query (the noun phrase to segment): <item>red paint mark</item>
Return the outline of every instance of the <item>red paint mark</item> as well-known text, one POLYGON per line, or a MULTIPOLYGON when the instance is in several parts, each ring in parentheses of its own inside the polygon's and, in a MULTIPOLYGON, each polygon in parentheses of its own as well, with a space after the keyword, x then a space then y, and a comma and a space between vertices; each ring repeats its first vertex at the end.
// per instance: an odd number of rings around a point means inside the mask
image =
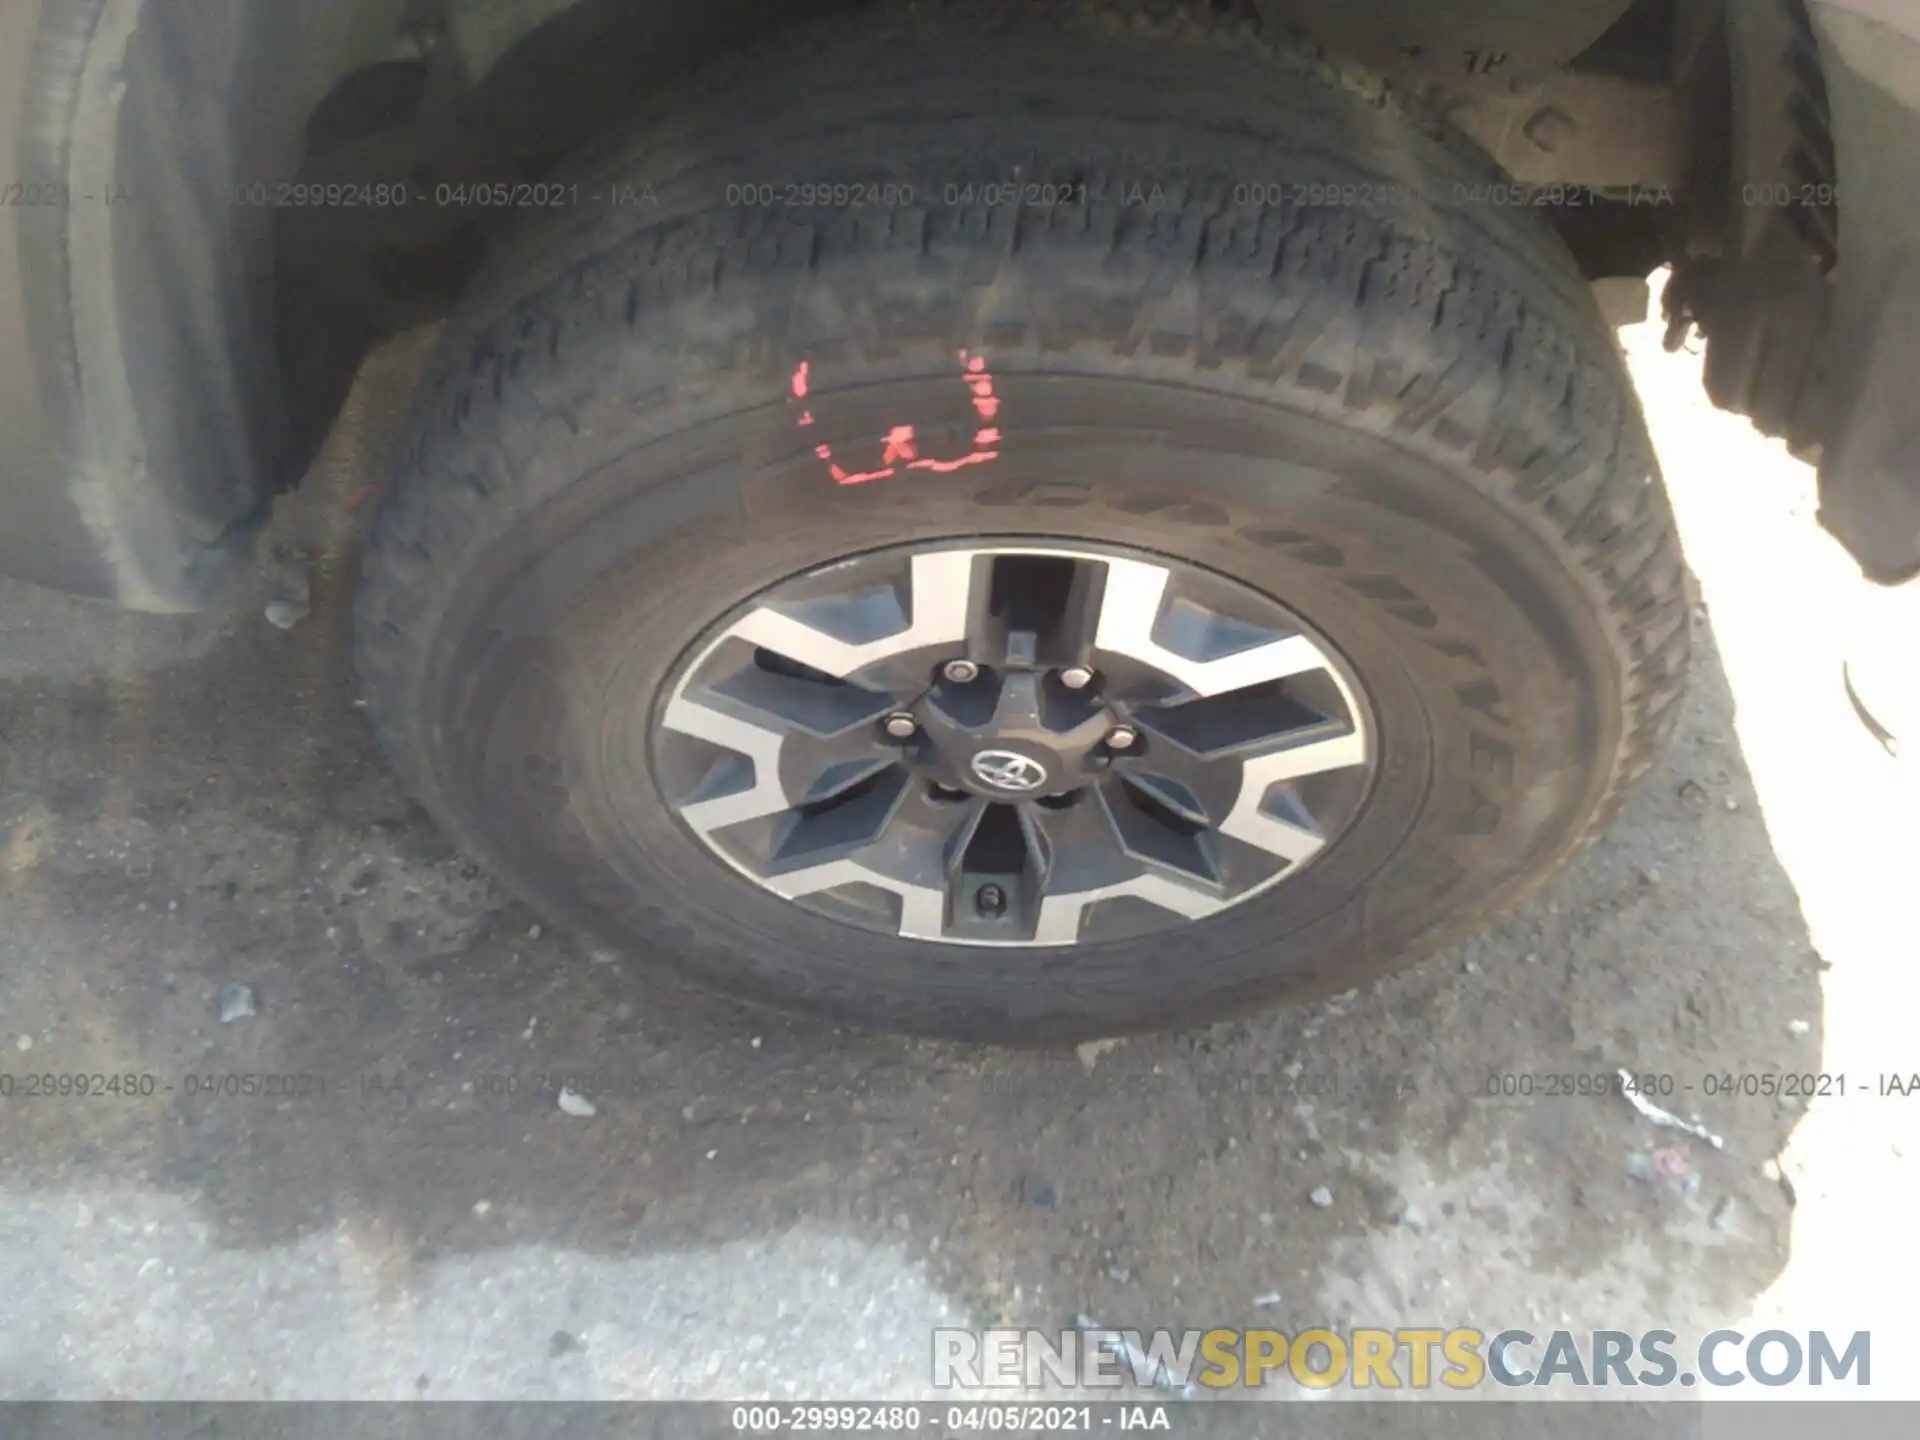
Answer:
MULTIPOLYGON (((879 470, 848 472, 835 461, 831 446, 823 443, 814 448, 836 485, 855 485, 893 478, 904 461, 905 468, 943 474, 998 459, 1002 432, 990 423, 997 418, 1001 403, 994 393, 994 380, 984 357, 958 352, 971 402, 980 422, 973 439, 973 449, 958 458, 946 460, 919 457, 915 427, 907 423, 891 427, 884 438, 879 470)), ((792 375, 791 390, 794 400, 805 400, 810 392, 810 362, 801 360, 792 375)), ((803 409, 796 422, 802 428, 815 423, 811 409, 803 409)))
POLYGON ((998 451, 985 451, 977 450, 952 461, 926 460, 914 460, 907 468, 931 471, 935 473, 950 473, 965 467, 988 462, 998 458, 998 451))
POLYGON ((873 482, 892 478, 896 472, 893 466, 876 471, 848 473, 835 463, 828 462, 829 473, 837 485, 848 486, 873 482))
POLYGON ((825 444, 815 446, 815 454, 826 466, 837 485, 854 485, 889 478, 897 472, 891 467, 872 472, 848 473, 833 461, 831 447, 825 444))
POLYGON ((913 460, 917 454, 914 427, 907 425, 892 428, 886 438, 882 461, 882 465, 891 465, 901 460, 913 460))

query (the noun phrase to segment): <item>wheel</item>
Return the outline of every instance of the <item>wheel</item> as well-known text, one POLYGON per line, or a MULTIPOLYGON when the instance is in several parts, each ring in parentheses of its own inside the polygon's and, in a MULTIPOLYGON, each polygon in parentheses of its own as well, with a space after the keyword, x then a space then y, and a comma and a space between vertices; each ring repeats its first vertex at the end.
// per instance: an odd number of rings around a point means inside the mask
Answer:
POLYGON ((1251 1006, 1357 985, 1509 905, 1603 828, 1673 722, 1687 655, 1683 571, 1649 445, 1616 350, 1567 254, 1529 214, 1471 203, 1481 175, 1455 145, 1307 61, 1238 30, 1079 6, 959 4, 844 20, 741 61, 575 170, 582 210, 507 236, 460 316, 367 550, 358 645, 368 704, 388 753, 455 839, 548 913, 644 962, 662 961, 742 997, 879 1027, 1015 1042, 1062 1041, 1208 1020, 1251 1006))

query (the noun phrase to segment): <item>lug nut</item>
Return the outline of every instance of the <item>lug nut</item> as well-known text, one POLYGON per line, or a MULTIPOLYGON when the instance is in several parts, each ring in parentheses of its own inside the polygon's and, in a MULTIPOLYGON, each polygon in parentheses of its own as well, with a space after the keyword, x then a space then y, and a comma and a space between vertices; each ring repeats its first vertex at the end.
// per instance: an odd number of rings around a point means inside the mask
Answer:
POLYGON ((883 728, 888 735, 897 739, 905 739, 914 735, 918 727, 913 716, 905 712, 896 712, 885 719, 883 728))
POLYGON ((1072 666, 1059 671, 1060 682, 1069 690, 1081 690, 1091 684, 1094 678, 1094 673, 1090 668, 1083 666, 1072 666))
POLYGON ((975 896, 976 907, 981 915, 991 918, 997 918, 1005 912, 1007 901, 1006 893, 999 885, 988 884, 980 887, 975 896))
POLYGON ((1133 727, 1122 725, 1114 728, 1106 737, 1106 745, 1113 750, 1126 750, 1132 748, 1138 741, 1138 733, 1133 727))
POLYGON ((974 662, 964 659, 957 659, 947 663, 942 672, 947 680, 961 684, 969 683, 976 679, 979 673, 979 668, 974 662))

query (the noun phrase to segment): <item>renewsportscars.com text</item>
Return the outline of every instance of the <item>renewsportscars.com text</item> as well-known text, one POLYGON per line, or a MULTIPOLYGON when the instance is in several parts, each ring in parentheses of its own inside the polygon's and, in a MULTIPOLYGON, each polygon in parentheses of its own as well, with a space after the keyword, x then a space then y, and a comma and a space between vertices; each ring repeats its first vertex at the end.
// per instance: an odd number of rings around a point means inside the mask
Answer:
POLYGON ((1305 1329, 1291 1334, 1276 1329, 1136 1330, 939 1329, 933 1333, 932 1384, 938 1390, 962 1392, 1030 1389, 1043 1385, 1109 1389, 1132 1386, 1186 1392, 1256 1388, 1286 1380, 1307 1388, 1468 1390, 1483 1387, 1635 1388, 1836 1385, 1865 1389, 1871 1385, 1870 1333, 1715 1330, 1689 1349, 1672 1330, 1587 1332, 1400 1326, 1391 1328, 1305 1329))

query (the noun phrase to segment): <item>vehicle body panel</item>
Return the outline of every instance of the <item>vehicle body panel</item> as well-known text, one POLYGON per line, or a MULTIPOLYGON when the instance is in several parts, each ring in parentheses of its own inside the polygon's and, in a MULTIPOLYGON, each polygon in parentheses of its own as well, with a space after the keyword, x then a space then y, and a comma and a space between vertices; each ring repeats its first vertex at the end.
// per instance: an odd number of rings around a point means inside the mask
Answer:
POLYGON ((280 0, 271 6, 232 0, 13 0, 0 11, 0 151, 13 159, 0 180, 16 188, 0 214, 0 423, 11 442, 0 468, 0 568, 40 583, 151 611, 197 610, 210 603, 288 468, 284 397, 273 342, 271 212, 234 205, 234 182, 253 173, 282 174, 297 160, 305 115, 369 36, 388 44, 389 26, 364 23, 368 11, 392 11, 398 0, 280 0))

